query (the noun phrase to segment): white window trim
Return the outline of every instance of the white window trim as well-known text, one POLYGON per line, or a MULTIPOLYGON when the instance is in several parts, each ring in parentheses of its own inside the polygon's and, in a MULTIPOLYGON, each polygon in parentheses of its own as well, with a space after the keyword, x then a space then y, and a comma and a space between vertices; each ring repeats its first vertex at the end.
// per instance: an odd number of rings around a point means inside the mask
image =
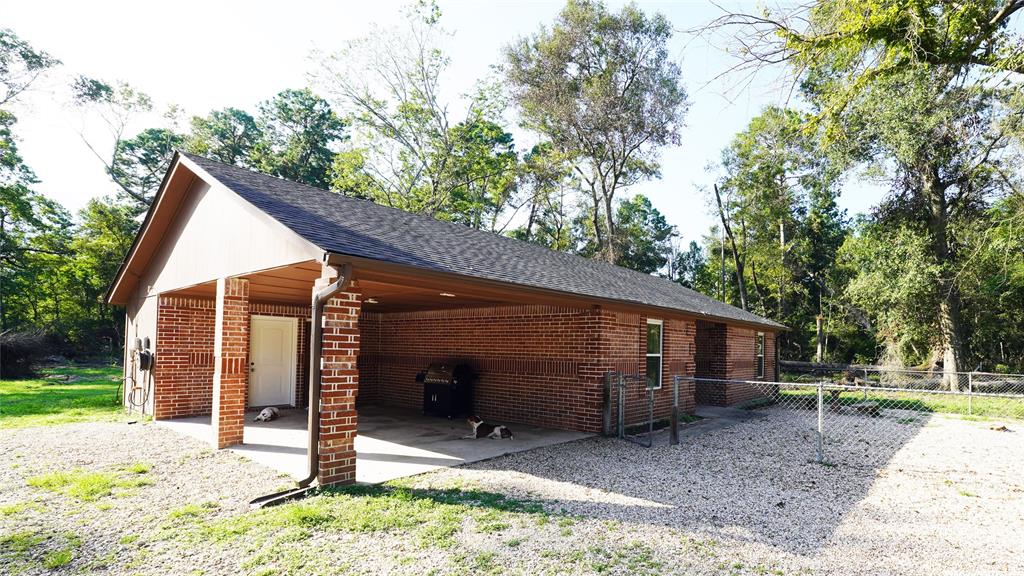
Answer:
POLYGON ((664 322, 662 319, 648 318, 646 324, 647 325, 655 324, 660 326, 659 335, 659 350, 657 354, 651 353, 646 353, 646 330, 645 333, 645 371, 646 369, 646 359, 652 357, 657 357, 659 360, 659 372, 658 385, 652 389, 658 390, 663 387, 664 377, 664 361, 663 357, 664 343, 664 322))
POLYGON ((763 379, 766 377, 766 336, 764 332, 756 332, 755 351, 755 364, 756 378, 763 379))

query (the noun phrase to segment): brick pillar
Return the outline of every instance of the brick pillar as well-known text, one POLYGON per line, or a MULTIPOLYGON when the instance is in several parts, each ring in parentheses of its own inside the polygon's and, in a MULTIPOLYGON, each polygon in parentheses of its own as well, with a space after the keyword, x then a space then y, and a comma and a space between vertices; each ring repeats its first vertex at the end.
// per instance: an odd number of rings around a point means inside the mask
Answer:
POLYGON ((249 368, 248 364, 250 323, 249 302, 249 283, 247 279, 235 278, 217 280, 216 311, 214 345, 214 367, 212 412, 213 444, 219 449, 243 442, 244 415, 248 383, 249 368))
MULTIPOLYGON (((355 483, 356 457, 354 444, 357 428, 357 416, 355 405, 359 382, 358 370, 356 364, 359 351, 359 336, 358 321, 361 305, 359 293, 353 286, 341 293, 326 303, 323 315, 320 412, 319 461, 318 482, 322 485, 355 483)), ((328 283, 331 279, 317 280, 316 290, 328 283)))

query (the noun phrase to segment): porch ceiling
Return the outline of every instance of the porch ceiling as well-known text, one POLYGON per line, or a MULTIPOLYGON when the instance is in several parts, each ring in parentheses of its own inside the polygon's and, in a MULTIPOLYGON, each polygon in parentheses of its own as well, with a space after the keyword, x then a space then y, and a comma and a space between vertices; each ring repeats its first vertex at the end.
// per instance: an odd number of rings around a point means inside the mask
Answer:
MULTIPOLYGON (((354 271, 354 282, 363 296, 363 310, 382 312, 391 312, 476 307, 493 305, 523 303, 530 301, 514 290, 505 291, 483 290, 454 281, 420 277, 415 274, 393 274, 357 267, 354 271)), ((305 305, 309 303, 314 282, 322 274, 319 262, 304 262, 289 266, 258 272, 242 276, 250 281, 250 300, 254 302, 300 304, 305 305)), ((173 295, 213 299, 216 294, 216 282, 212 281, 171 292, 173 295)))

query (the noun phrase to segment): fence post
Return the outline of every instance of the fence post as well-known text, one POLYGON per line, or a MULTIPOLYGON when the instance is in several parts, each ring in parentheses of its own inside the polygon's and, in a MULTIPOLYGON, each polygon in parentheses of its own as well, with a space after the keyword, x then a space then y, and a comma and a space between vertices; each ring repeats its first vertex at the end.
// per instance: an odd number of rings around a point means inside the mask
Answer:
POLYGON ((968 414, 971 415, 973 414, 973 372, 968 372, 968 414))
POLYGON ((670 419, 670 445, 678 445, 679 443, 678 416, 679 404, 679 392, 680 376, 676 374, 673 378, 673 401, 670 419))
POLYGON ((603 382, 604 386, 603 395, 603 429, 604 435, 610 437, 612 434, 612 407, 611 384, 612 374, 610 371, 604 373, 603 382))
POLYGON ((648 447, 652 447, 653 445, 654 418, 655 390, 653 387, 648 386, 648 447))
POLYGON ((617 386, 618 384, 618 438, 625 438, 624 430, 625 424, 625 383, 622 373, 618 373, 617 386))
POLYGON ((817 429, 817 462, 820 464, 824 462, 823 457, 823 384, 820 380, 817 387, 817 414, 818 418, 817 429))

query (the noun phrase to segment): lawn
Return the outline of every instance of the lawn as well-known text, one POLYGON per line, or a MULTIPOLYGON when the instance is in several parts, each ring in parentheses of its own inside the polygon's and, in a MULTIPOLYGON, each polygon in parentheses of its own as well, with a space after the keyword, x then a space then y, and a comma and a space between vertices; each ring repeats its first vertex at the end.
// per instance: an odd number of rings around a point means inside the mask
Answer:
POLYGON ((52 425, 88 421, 117 421, 123 419, 123 410, 116 396, 122 370, 116 366, 72 366, 44 370, 41 378, 16 380, 0 380, 0 429, 5 429, 52 425), (68 376, 68 381, 53 379, 46 376, 68 376))
MULTIPOLYGON (((931 413, 953 414, 981 418, 1024 418, 1024 394, 1019 398, 976 396, 970 400, 965 396, 931 393, 927 391, 901 392, 888 392, 869 389, 866 394, 862 390, 842 392, 836 397, 826 389, 825 401, 830 404, 837 402, 845 406, 853 405, 863 402, 874 402, 884 409, 904 410, 931 413)), ((816 398, 816 391, 810 388, 797 390, 782 390, 780 402, 784 404, 798 402, 811 408, 816 398)))

